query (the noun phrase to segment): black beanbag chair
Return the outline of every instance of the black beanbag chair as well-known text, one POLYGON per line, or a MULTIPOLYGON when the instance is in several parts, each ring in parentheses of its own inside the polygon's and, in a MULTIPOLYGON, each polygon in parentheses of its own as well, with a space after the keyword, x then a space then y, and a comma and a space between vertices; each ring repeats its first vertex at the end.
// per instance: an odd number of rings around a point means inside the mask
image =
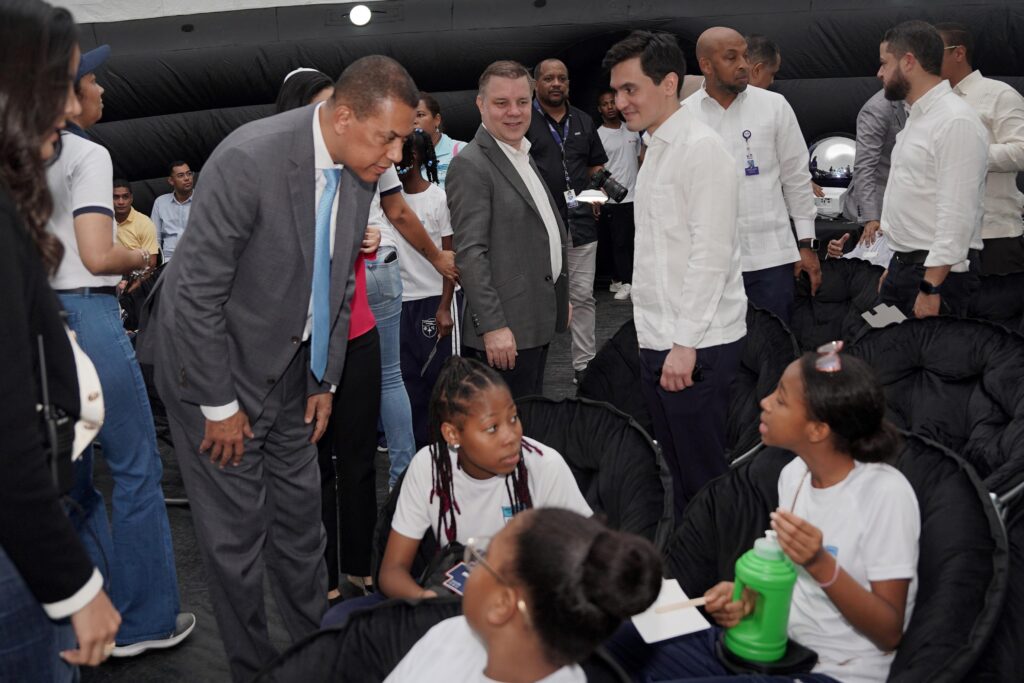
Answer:
POLYGON ((828 259, 822 261, 822 283, 815 296, 811 297, 809 279, 799 278, 796 285, 795 298, 790 328, 803 351, 812 351, 822 344, 835 340, 853 341, 869 327, 860 315, 876 306, 879 279, 884 269, 861 259, 828 259))
POLYGON ((974 292, 969 303, 968 312, 969 317, 997 323, 1014 332, 1024 333, 1024 272, 1005 275, 994 275, 982 277, 980 287, 974 292))
MULTIPOLYGON (((894 463, 913 486, 922 512, 917 604, 891 669, 888 681, 911 682, 962 681, 978 658, 994 630, 1008 583, 1007 538, 991 499, 971 467, 945 447, 906 433, 903 448, 894 463)), ((668 567, 688 595, 699 595, 720 580, 733 580, 735 561, 769 526, 769 514, 777 505, 777 479, 781 470, 794 454, 776 449, 765 449, 741 461, 731 471, 706 485, 687 507, 683 521, 669 547, 668 567)))
POLYGON ((639 381, 640 373, 638 341, 634 321, 630 319, 605 343, 588 366, 578 386, 577 395, 582 398, 609 403, 621 411, 633 417, 648 434, 653 434, 653 423, 642 396, 639 381))

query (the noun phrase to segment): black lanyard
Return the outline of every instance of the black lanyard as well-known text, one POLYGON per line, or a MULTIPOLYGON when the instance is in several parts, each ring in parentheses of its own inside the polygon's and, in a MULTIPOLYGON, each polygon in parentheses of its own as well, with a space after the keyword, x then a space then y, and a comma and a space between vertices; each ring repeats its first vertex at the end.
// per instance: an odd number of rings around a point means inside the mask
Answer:
POLYGON ((567 106, 566 116, 562 126, 563 130, 561 136, 551 120, 541 108, 539 101, 535 99, 533 104, 535 109, 544 119, 554 140, 559 147, 561 152, 561 158, 566 185, 567 190, 572 190, 572 186, 570 176, 568 172, 565 157, 565 141, 569 137, 571 113, 567 106))

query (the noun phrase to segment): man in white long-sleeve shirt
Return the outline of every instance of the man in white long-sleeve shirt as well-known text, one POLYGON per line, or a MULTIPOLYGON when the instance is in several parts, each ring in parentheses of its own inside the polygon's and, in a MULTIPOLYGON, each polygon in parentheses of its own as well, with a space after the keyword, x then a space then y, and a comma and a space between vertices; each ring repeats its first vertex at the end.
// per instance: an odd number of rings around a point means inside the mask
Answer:
POLYGON ((978 250, 982 249, 981 228, 989 136, 976 112, 940 76, 943 51, 943 40, 932 25, 919 21, 907 21, 887 31, 880 46, 880 67, 878 74, 889 100, 904 99, 911 108, 906 125, 897 138, 882 207, 881 231, 889 237, 894 253, 880 291, 882 302, 899 307, 905 315, 917 317, 965 313, 970 295, 978 286, 978 250))
POLYGON ((631 295, 640 351, 642 391, 673 478, 676 515, 678 519, 687 501, 710 479, 724 472, 725 426, 731 382, 739 363, 745 335, 746 298, 743 289, 736 217, 738 181, 733 160, 721 138, 678 101, 686 61, 673 35, 637 30, 606 53, 603 66, 611 71, 611 86, 616 92, 616 103, 630 131, 646 130, 647 154, 637 177, 635 202, 636 248, 631 295))
POLYGON ((711 127, 720 135, 733 158, 739 185, 738 228, 746 293, 751 302, 778 315, 788 323, 794 299, 794 276, 806 271, 814 294, 822 280, 815 236, 816 209, 811 186, 808 151, 794 112, 783 96, 765 89, 748 87, 749 73, 746 40, 731 28, 713 27, 702 33, 697 42, 697 55, 706 84, 684 102, 697 119, 711 127), (794 239, 790 216, 798 238, 794 239))
POLYGON ((1010 85, 984 76, 972 67, 974 36, 961 24, 947 23, 935 25, 945 45, 941 76, 949 81, 954 93, 962 97, 978 114, 989 135, 987 173, 981 234, 984 247, 980 258, 981 274, 998 274, 1024 272, 1024 222, 1021 217, 1024 197, 1016 185, 1017 172, 1024 171, 1024 97, 1010 85))

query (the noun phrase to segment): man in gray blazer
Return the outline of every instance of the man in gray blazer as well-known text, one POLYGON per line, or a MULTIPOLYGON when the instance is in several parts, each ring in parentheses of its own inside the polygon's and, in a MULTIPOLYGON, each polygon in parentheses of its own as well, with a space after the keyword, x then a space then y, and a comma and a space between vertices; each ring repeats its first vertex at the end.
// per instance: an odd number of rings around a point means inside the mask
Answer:
POLYGON ((264 567, 269 570, 275 599, 290 637, 294 640, 316 630, 328 604, 316 443, 325 429, 345 361, 354 265, 378 177, 401 157, 403 138, 412 132, 418 89, 404 69, 388 57, 372 56, 356 61, 341 74, 329 101, 250 123, 233 132, 218 146, 203 169, 202 197, 197 195, 188 226, 154 296, 155 306, 141 353, 152 358, 189 499, 214 608, 235 681, 249 680, 277 654, 268 635, 263 595, 264 567))
POLYGON ((476 357, 502 372, 515 397, 542 393, 547 350, 553 335, 567 329, 570 313, 567 270, 567 234, 556 205, 529 153, 530 143, 525 138, 531 119, 533 84, 527 69, 517 62, 501 61, 491 64, 480 77, 477 104, 483 121, 473 140, 451 161, 445 183, 451 215, 457 264, 466 299, 463 328, 464 355, 476 357))

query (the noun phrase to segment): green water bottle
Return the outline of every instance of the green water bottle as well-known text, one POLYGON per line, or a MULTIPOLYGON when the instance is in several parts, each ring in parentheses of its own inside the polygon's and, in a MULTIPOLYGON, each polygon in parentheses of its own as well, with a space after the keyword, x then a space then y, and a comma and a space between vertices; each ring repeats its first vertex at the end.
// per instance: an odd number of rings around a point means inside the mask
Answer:
POLYGON ((797 578, 796 568, 780 547, 774 531, 767 530, 764 537, 756 540, 753 548, 737 559, 735 573, 734 600, 739 600, 745 587, 756 591, 757 595, 754 611, 725 632, 724 641, 729 651, 741 658, 757 662, 776 662, 785 655, 788 641, 787 629, 793 589, 797 578))

